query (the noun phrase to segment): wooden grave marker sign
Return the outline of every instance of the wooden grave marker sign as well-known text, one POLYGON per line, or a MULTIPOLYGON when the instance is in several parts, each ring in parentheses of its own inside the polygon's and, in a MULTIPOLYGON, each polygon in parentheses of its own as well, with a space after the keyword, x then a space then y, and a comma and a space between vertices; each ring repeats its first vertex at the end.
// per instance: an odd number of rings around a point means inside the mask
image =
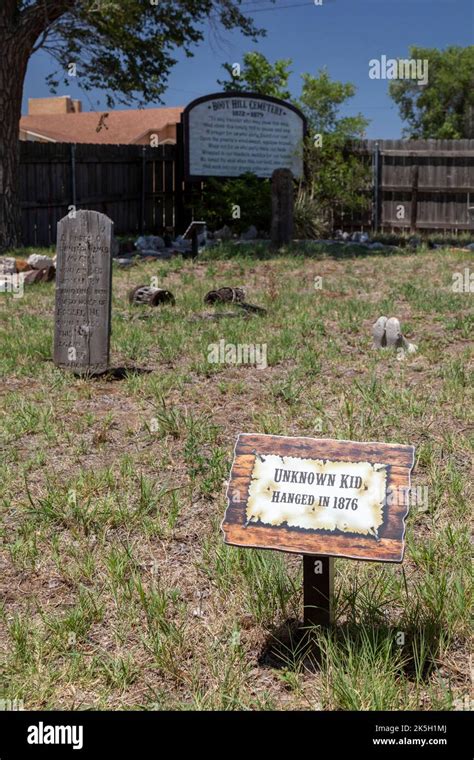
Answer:
POLYGON ((112 255, 113 223, 107 216, 95 211, 81 210, 75 212, 73 216, 66 216, 58 223, 54 347, 54 364, 80 375, 93 375, 108 370, 110 343, 112 255))
POLYGON ((305 626, 332 623, 333 557, 368 561, 403 562, 405 523, 409 506, 410 475, 414 460, 414 447, 406 445, 253 434, 238 435, 227 494, 228 504, 222 526, 226 544, 244 547, 272 549, 303 554, 305 626))
POLYGON ((271 247, 277 250, 283 246, 291 243, 293 237, 294 217, 294 195, 293 176, 291 170, 283 168, 274 170, 272 175, 271 184, 271 207, 272 211, 271 220, 271 247))

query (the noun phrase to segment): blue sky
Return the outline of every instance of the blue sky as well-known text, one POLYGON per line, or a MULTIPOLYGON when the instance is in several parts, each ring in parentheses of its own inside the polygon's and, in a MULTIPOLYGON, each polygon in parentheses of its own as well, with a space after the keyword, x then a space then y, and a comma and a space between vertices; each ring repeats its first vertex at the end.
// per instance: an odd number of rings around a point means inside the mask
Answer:
MULTIPOLYGON (((255 43, 234 32, 223 33, 219 42, 209 34, 195 50, 194 58, 189 59, 177 51, 178 62, 172 71, 164 97, 165 106, 185 105, 196 97, 220 90, 215 80, 224 76, 222 62, 241 62, 243 54, 249 50, 259 50, 271 61, 281 58, 292 58, 290 89, 296 96, 300 90, 300 73, 305 72, 316 73, 319 68, 326 67, 332 78, 355 83, 357 93, 344 111, 347 115, 361 111, 371 122, 366 135, 371 138, 395 138, 400 136, 402 127, 395 104, 388 98, 388 81, 368 79, 368 61, 373 58, 406 56, 410 45, 441 48, 451 45, 467 46, 474 44, 474 0, 323 0, 323 6, 315 6, 313 0, 277 0, 274 6, 266 0, 243 0, 243 8, 260 8, 254 15, 256 24, 267 29, 267 36, 255 43)), ((58 67, 45 52, 39 52, 31 59, 25 86, 23 112, 27 111, 27 98, 48 96, 45 76, 58 67)), ((57 92, 82 99, 84 111, 105 109, 104 93, 96 89, 87 95, 80 89, 80 77, 70 88, 63 86, 57 92)))

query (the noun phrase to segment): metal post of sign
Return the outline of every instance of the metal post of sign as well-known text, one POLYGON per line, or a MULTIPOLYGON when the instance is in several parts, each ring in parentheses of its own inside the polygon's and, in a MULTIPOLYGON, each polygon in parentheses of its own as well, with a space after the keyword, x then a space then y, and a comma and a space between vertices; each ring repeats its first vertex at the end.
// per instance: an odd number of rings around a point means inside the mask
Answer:
POLYGON ((198 235, 198 231, 197 226, 192 227, 191 235, 192 247, 191 251, 191 255, 194 260, 198 255, 199 250, 198 235))
POLYGON ((330 626, 334 623, 333 606, 334 582, 334 558, 322 555, 303 555, 303 582, 304 604, 304 627, 319 626, 330 626))

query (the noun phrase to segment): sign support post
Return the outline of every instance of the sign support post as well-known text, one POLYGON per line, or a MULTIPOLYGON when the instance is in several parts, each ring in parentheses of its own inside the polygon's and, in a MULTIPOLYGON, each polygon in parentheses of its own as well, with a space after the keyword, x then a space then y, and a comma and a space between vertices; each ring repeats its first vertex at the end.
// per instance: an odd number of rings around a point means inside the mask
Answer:
POLYGON ((314 626, 328 627, 334 623, 333 596, 334 592, 334 557, 322 555, 303 555, 303 584, 304 606, 304 629, 314 626))

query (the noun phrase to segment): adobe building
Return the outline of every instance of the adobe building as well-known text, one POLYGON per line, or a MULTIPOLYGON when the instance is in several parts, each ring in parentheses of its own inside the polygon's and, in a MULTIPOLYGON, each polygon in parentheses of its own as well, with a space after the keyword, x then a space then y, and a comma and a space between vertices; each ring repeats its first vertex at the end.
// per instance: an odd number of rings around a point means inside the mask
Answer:
POLYGON ((180 120, 183 107, 171 107, 94 111, 83 111, 81 101, 73 99, 69 96, 43 98, 30 98, 28 102, 28 114, 21 117, 19 139, 25 141, 72 143, 120 144, 137 144, 150 145, 153 141, 157 144, 176 144, 176 125, 180 120))

